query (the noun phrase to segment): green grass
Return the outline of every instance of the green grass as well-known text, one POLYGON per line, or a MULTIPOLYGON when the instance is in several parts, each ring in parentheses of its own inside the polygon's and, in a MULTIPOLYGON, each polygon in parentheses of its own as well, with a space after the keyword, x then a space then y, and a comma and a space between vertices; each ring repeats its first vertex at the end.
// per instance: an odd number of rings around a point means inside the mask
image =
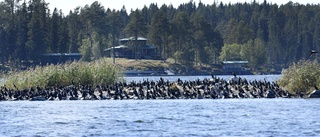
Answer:
POLYGON ((290 93, 294 95, 299 94, 303 94, 307 96, 314 90, 315 90, 314 86, 319 86, 320 84, 320 67, 319 63, 311 61, 302 60, 297 63, 290 66, 289 68, 282 71, 282 76, 279 80, 278 82, 281 87, 286 90, 290 93))
POLYGON ((14 89, 14 85, 19 89, 27 89, 33 87, 33 88, 37 86, 44 88, 44 87, 61 86, 67 86, 72 84, 72 83, 76 84, 89 85, 108 85, 118 81, 122 75, 121 71, 113 65, 106 59, 103 59, 92 62, 71 62, 63 64, 43 66, 43 67, 39 66, 23 71, 13 71, 8 73, 4 75, 5 80, 4 85, 10 89, 14 89))

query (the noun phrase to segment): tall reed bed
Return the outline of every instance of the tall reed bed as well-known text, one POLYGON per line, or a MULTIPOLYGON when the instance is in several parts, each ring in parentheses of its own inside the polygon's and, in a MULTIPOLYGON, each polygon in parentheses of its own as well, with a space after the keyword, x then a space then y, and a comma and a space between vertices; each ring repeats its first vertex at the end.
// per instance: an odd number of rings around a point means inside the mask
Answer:
POLYGON ((320 82, 320 64, 315 61, 302 60, 297 63, 290 66, 289 68, 282 71, 282 76, 279 80, 279 85, 289 92, 294 95, 299 94, 303 94, 307 96, 316 88, 313 86, 319 86, 320 82))
POLYGON ((118 81, 121 75, 122 75, 121 71, 104 59, 92 62, 71 62, 63 64, 54 65, 40 66, 23 71, 18 71, 10 72, 5 76, 5 80, 4 85, 8 88, 28 89, 29 88, 38 86, 44 88, 44 87, 61 86, 67 86, 72 84, 93 85, 108 85, 118 81))

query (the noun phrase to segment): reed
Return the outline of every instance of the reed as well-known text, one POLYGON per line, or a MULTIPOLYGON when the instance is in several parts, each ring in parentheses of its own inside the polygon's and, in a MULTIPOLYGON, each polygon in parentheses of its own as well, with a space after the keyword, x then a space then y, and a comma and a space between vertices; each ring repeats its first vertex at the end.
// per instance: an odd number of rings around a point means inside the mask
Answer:
POLYGON ((294 95, 301 94, 307 96, 316 88, 313 86, 319 86, 320 82, 320 64, 315 61, 302 60, 297 63, 292 65, 287 69, 282 70, 282 76, 279 80, 278 82, 281 87, 286 90, 290 93, 294 95))
POLYGON ((5 80, 4 84, 7 88, 12 89, 16 88, 21 89, 25 89, 34 88, 38 86, 42 88, 56 86, 68 86, 72 84, 91 85, 108 85, 113 83, 119 81, 122 75, 121 71, 105 59, 101 59, 93 62, 79 62, 81 61, 70 62, 63 64, 42 66, 38 66, 34 68, 30 68, 24 71, 12 71, 5 75, 5 80))

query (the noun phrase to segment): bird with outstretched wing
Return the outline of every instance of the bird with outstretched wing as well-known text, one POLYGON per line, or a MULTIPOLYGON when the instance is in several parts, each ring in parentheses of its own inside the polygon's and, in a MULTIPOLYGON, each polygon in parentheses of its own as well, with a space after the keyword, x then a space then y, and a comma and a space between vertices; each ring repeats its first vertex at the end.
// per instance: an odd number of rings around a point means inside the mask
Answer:
POLYGON ((312 56, 314 54, 318 53, 318 52, 314 50, 310 50, 309 52, 310 52, 309 56, 312 56))

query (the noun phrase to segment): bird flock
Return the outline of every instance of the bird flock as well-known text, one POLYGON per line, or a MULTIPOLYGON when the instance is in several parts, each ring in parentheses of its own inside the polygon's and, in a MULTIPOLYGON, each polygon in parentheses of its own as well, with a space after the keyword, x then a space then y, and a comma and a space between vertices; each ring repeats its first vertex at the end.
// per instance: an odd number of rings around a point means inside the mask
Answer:
POLYGON ((114 84, 101 86, 102 85, 73 85, 62 87, 64 86, 56 86, 42 89, 39 87, 21 90, 17 89, 10 90, 3 85, 0 90, 0 101, 15 101, 19 100, 42 101, 49 100, 47 101, 70 100, 137 100, 160 99, 218 99, 241 98, 300 98, 300 95, 293 95, 285 90, 281 89, 277 83, 264 80, 257 80, 249 81, 244 78, 235 76, 227 80, 213 76, 210 78, 206 78, 202 80, 198 79, 191 81, 182 81, 181 79, 171 82, 162 78, 157 81, 153 81, 145 80, 137 82, 118 82, 114 84))

